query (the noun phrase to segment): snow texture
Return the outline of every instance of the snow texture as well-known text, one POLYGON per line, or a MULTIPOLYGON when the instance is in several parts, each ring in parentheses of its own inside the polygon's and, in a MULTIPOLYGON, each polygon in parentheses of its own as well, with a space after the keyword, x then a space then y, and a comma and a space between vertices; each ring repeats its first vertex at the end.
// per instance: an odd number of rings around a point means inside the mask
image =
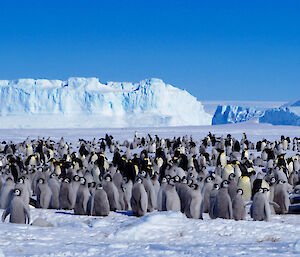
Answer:
POLYGON ((109 82, 105 84, 100 83, 98 78, 70 78, 66 81, 39 79, 21 79, 13 81, 5 80, 0 80, 0 128, 71 128, 120 127, 148 126, 203 125, 210 125, 212 116, 204 111, 203 105, 193 96, 186 91, 166 84, 161 79, 150 79, 141 81, 135 84, 131 83, 113 82, 109 82))

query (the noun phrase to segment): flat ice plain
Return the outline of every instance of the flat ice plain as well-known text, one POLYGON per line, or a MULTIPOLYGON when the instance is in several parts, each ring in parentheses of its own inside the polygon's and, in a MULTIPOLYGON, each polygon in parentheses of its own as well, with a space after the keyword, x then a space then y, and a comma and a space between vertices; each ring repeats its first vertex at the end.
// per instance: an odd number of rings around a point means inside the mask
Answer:
MULTIPOLYGON (((72 211, 63 211, 31 209, 31 221, 41 216, 55 226, 46 228, 27 225, 19 225, 6 223, 0 223, 0 256, 300 256, 300 215, 272 215, 270 222, 252 221, 248 213, 246 221, 240 221, 217 219, 212 221, 206 213, 203 220, 189 219, 179 212, 157 212, 149 213, 141 218, 130 216, 130 212, 111 212, 108 217, 75 216, 72 211)), ((63 136, 68 141, 76 141, 80 138, 86 139, 101 138, 107 133, 122 141, 126 139, 132 140, 134 131, 138 132, 140 137, 148 134, 157 135, 164 138, 168 137, 188 135, 197 140, 201 139, 210 131, 218 136, 230 134, 235 137, 240 139, 244 131, 252 142, 265 138, 269 140, 279 139, 281 135, 293 137, 300 137, 300 127, 286 126, 274 126, 266 124, 242 123, 232 125, 189 127, 110 129, 52 129, 38 130, 14 129, 0 130, 0 140, 10 140, 17 142, 25 139, 28 135, 32 138, 43 137, 50 137, 56 140, 63 136)))

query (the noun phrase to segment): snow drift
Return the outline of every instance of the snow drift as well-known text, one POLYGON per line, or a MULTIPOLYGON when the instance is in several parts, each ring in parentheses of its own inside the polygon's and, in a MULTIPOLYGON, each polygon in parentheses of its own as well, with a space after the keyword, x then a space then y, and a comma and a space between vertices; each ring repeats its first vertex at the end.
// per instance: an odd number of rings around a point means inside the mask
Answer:
POLYGON ((21 79, 13 81, 4 80, 0 81, 0 128, 85 128, 108 127, 169 126, 192 125, 210 125, 212 116, 204 111, 203 105, 193 96, 186 91, 166 84, 161 79, 151 79, 145 80, 135 83, 109 82, 105 84, 100 83, 98 78, 70 78, 66 81, 39 79, 21 79))

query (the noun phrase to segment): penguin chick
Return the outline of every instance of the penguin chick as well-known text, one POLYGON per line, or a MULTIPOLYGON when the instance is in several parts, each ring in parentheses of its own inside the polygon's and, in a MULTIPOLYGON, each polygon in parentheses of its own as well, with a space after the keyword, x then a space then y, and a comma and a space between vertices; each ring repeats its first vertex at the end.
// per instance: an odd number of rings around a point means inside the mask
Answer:
POLYGON ((91 204, 91 215, 96 216, 108 216, 110 211, 110 207, 107 195, 104 189, 103 188, 102 184, 98 184, 96 187, 96 189, 92 197, 91 204))
POLYGON ((2 218, 2 222, 4 222, 7 216, 10 214, 10 218, 9 222, 13 223, 24 224, 29 224, 30 220, 30 214, 29 207, 24 204, 22 197, 22 191, 19 189, 15 189, 13 192, 13 198, 9 205, 3 213, 2 218))
POLYGON ((228 182, 229 181, 225 180, 221 183, 221 187, 218 192, 215 199, 213 207, 213 215, 214 217, 228 219, 232 219, 232 203, 230 197, 228 193, 228 182))
POLYGON ((238 220, 245 220, 246 216, 245 204, 243 196, 243 190, 241 189, 237 189, 236 195, 233 198, 232 203, 233 219, 238 220))
POLYGON ((185 213, 188 218, 201 219, 203 219, 203 201, 201 193, 200 188, 197 184, 193 184, 190 190, 188 191, 187 192, 185 208, 185 213))
POLYGON ((50 203, 52 195, 52 192, 50 188, 43 178, 41 178, 38 180, 37 189, 37 206, 38 208, 47 209, 49 208, 50 203))
POLYGON ((77 215, 86 215, 87 213, 87 207, 90 196, 90 192, 88 186, 84 177, 81 177, 80 180, 80 185, 78 189, 77 194, 76 200, 74 208, 74 214, 77 215))
POLYGON ((143 184, 142 183, 142 178, 138 177, 134 185, 133 186, 132 192, 131 203, 132 211, 134 216, 139 216, 137 217, 143 216, 145 215, 147 211, 148 199, 146 191, 143 184))

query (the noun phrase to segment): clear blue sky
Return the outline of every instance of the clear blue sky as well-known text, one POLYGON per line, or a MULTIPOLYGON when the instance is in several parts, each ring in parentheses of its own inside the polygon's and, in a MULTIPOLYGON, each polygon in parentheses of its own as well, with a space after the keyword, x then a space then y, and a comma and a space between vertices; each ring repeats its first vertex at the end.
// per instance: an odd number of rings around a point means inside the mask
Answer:
POLYGON ((71 76, 99 77, 101 82, 112 81, 129 81, 136 82, 143 79, 153 77, 161 78, 168 83, 187 90, 201 100, 279 100, 288 101, 300 98, 300 1, 253 0, 249 1, 187 1, 158 1, 154 0, 142 1, 107 1, 22 0, 18 1, 0 1, 0 79, 34 78, 65 79, 71 76))

